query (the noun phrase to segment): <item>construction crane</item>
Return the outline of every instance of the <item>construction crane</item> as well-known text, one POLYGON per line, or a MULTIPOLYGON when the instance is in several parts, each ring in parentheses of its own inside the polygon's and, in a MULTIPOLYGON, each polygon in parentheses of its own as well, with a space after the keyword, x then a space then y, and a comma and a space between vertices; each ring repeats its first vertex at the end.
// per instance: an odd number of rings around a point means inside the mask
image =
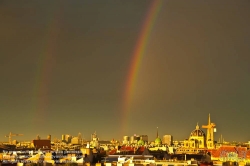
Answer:
POLYGON ((9 138, 9 144, 12 144, 12 136, 22 136, 24 134, 14 134, 10 132, 9 135, 4 136, 9 138))

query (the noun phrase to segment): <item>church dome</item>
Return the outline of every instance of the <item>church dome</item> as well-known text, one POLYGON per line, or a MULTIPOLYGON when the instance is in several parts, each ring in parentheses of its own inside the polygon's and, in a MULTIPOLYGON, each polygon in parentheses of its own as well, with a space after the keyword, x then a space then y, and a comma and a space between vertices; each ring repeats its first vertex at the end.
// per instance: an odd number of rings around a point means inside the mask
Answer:
POLYGON ((146 143, 141 139, 136 143, 139 145, 144 145, 146 143))
POLYGON ((198 124, 197 123, 196 129, 191 132, 190 137, 195 136, 201 137, 205 137, 205 133, 200 129, 199 128, 198 124))
POLYGON ((155 144, 161 144, 162 142, 160 138, 159 137, 155 139, 155 144))

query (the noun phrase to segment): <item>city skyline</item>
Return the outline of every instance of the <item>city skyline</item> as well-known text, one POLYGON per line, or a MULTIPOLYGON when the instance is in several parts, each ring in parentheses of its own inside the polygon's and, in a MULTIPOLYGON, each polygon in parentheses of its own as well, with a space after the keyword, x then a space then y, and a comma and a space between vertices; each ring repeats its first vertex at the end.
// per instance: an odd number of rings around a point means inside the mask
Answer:
POLYGON ((20 1, 1 0, 0 5, 0 17, 2 24, 0 28, 0 71, 1 79, 0 84, 1 90, 0 97, 1 125, 0 141, 8 140, 4 136, 11 132, 24 135, 13 139, 27 140, 35 138, 38 133, 43 139, 49 134, 60 139, 62 133, 75 135, 79 132, 86 138, 96 131, 99 138, 104 140, 121 139, 124 135, 147 134, 150 140, 156 137, 156 127, 159 127, 159 135, 172 134, 175 140, 182 140, 188 138, 191 131, 195 129, 197 123, 201 126, 207 124, 209 112, 212 122, 216 123, 217 132, 214 137, 216 141, 222 134, 226 141, 235 141, 246 142, 250 140, 249 126, 250 108, 249 102, 250 98, 250 50, 249 46, 250 40, 249 28, 250 2, 246 0, 239 1, 227 0, 218 2, 194 0, 189 1, 151 0, 112 0, 100 1, 96 0, 72 1, 63 0, 59 1, 20 1))
MULTIPOLYGON (((75 134, 64 133, 59 136, 59 135, 52 137, 50 136, 54 135, 49 134, 45 136, 43 134, 42 138, 41 135, 37 134, 34 138, 26 139, 25 140, 20 137, 20 139, 18 139, 20 135, 21 136, 23 136, 23 134, 19 135, 18 133, 9 133, 9 135, 12 134, 15 136, 11 138, 13 139, 11 140, 26 141, 31 141, 38 138, 36 137, 39 137, 39 139, 48 139, 48 137, 49 135, 52 141, 55 140, 62 140, 62 135, 69 135, 73 137, 79 137, 79 134, 81 134, 82 139, 87 141, 91 140, 92 136, 93 133, 96 133, 98 137, 98 133, 97 134, 96 132, 91 133, 89 137, 87 136, 82 135, 81 131, 76 134, 74 133, 75 134), (17 135, 17 139, 15 139, 16 137, 17 135)), ((159 127, 156 127, 155 132, 155 137, 149 137, 149 141, 153 141, 158 137, 162 139, 164 135, 169 135, 173 136, 171 133, 159 134, 159 127)), ((242 142, 236 140, 230 141, 224 140, 224 138, 222 135, 218 135, 216 131, 217 129, 217 127, 215 127, 215 131, 214 133, 215 137, 214 140, 218 142, 222 141, 219 139, 222 139, 227 142, 242 142), (218 140, 217 138, 218 137, 218 140)), ((127 135, 122 136, 122 138, 113 138, 109 140, 117 140, 122 142, 124 136, 130 136, 128 137, 134 136, 147 135, 148 137, 147 133, 141 134, 143 133, 133 133, 135 134, 127 135)), ((204 131, 204 133, 207 133, 207 129, 205 127, 204 129, 202 124, 201 126, 197 121, 195 128, 194 128, 189 132, 191 133, 194 129, 195 131, 196 126, 198 125, 200 129, 204 131)), ((186 136, 186 137, 180 140, 174 139, 172 140, 175 141, 184 141, 184 139, 188 139, 189 137, 189 135, 186 136)), ((0 142, 8 142, 8 140, 2 141, 0 139, 0 142)), ((104 139, 97 137, 101 140, 106 140, 104 139)), ((204 126, 208 125, 209 124, 204 124, 204 126)), ((214 123, 212 120, 211 123, 214 123)), ((7 133, 6 137, 8 135, 7 133)), ((176 137, 172 137, 174 138, 176 137)), ((6 139, 8 139, 7 137, 6 139)), ((247 142, 249 142, 248 140, 247 142)))

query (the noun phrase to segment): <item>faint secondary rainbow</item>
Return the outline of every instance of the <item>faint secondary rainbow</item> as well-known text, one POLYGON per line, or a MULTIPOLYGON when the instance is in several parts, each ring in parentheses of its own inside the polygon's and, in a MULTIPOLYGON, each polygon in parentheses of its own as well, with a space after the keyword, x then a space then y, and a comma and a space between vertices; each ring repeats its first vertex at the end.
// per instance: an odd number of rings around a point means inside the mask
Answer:
POLYGON ((33 127, 36 129, 47 127, 46 125, 47 117, 49 116, 49 112, 47 111, 49 103, 49 86, 51 81, 52 69, 54 65, 55 61, 57 43, 57 39, 59 30, 59 23, 61 12, 60 7, 56 6, 51 6, 51 13, 48 14, 48 19, 45 36, 44 37, 44 44, 42 50, 38 55, 37 68, 34 87, 34 108, 33 123, 34 123, 33 127))
POLYGON ((150 38, 150 34, 152 30, 157 17, 162 6, 163 0, 152 0, 152 2, 149 7, 149 9, 144 20, 141 31, 132 56, 128 74, 126 82, 123 101, 122 114, 122 134, 128 134, 130 133, 125 133, 127 129, 128 117, 128 116, 130 112, 131 103, 133 99, 135 88, 139 70, 145 53, 148 42, 150 38))

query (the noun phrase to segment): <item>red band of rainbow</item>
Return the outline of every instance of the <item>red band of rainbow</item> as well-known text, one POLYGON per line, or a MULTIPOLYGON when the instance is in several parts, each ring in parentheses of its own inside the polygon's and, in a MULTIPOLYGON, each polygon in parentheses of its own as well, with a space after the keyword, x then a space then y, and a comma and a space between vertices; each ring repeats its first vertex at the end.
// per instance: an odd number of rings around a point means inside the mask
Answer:
POLYGON ((126 84, 123 101, 123 108, 122 112, 123 114, 121 118, 122 120, 122 134, 127 134, 129 133, 125 133, 127 128, 127 123, 128 117, 127 117, 130 111, 131 103, 133 99, 133 94, 135 89, 136 83, 136 78, 138 77, 138 73, 144 54, 146 50, 147 45, 150 38, 150 34, 153 28, 155 21, 160 10, 163 2, 163 0, 152 0, 152 3, 150 4, 149 11, 148 11, 142 26, 142 29, 135 47, 135 49, 132 56, 128 74, 126 84))

